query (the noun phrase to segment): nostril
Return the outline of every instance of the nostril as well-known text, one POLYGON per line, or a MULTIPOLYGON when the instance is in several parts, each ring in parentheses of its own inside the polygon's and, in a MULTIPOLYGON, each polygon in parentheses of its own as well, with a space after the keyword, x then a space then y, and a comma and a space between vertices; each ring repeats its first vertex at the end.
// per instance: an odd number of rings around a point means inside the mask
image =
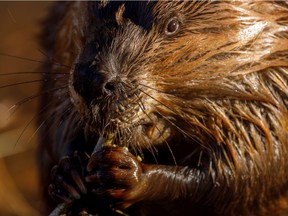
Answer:
POLYGON ((110 91, 111 92, 115 91, 116 87, 114 82, 107 82, 104 87, 105 89, 110 91))

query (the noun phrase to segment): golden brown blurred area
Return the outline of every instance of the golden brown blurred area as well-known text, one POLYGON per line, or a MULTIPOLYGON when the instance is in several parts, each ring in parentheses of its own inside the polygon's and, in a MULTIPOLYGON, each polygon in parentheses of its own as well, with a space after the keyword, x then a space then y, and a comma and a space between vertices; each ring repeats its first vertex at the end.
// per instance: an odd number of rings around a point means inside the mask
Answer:
POLYGON ((31 60, 41 60, 45 58, 44 54, 41 51, 37 37, 41 29, 40 21, 47 15, 48 10, 52 3, 50 2, 0 2, 0 215, 24 215, 41 215, 41 202, 39 194, 37 171, 36 151, 37 147, 37 139, 35 132, 39 126, 36 121, 37 115, 37 99, 32 96, 37 94, 41 79, 40 63, 31 60), (31 73, 29 72, 40 72, 39 74, 31 73), (28 100, 29 96, 34 99, 28 100))

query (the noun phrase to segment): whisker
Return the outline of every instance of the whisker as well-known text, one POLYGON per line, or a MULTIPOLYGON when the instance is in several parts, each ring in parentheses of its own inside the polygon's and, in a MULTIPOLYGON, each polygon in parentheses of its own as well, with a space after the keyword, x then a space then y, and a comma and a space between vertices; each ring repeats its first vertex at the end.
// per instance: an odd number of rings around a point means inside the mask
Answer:
POLYGON ((50 93, 58 90, 67 88, 68 85, 65 85, 63 86, 52 89, 48 89, 50 90, 43 91, 40 93, 32 95, 21 100, 15 104, 10 107, 8 111, 9 112, 11 112, 12 109, 14 111, 9 115, 11 116, 25 103, 31 100, 41 96, 47 93, 50 93))
POLYGON ((43 110, 44 112, 45 110, 51 103, 51 102, 49 103, 44 107, 35 115, 33 117, 25 126, 21 132, 18 138, 17 139, 16 144, 15 142, 13 150, 14 148, 14 151, 16 147, 23 135, 27 129, 36 118, 37 117, 41 114, 42 114, 43 110))
MULTIPOLYGON (((37 128, 32 135, 27 143, 31 142, 31 141, 35 135, 45 124, 49 123, 51 124, 47 125, 47 130, 46 132, 52 128, 53 124, 53 123, 58 122, 58 127, 60 127, 62 123, 65 119, 64 118, 67 113, 71 111, 72 107, 73 106, 67 106, 67 107, 63 113, 63 114, 57 117, 59 118, 54 120, 56 121, 49 121, 48 123, 47 119, 54 119, 54 117, 57 113, 58 116, 58 112, 56 110, 44 120, 42 122, 37 128), (59 121, 60 120, 62 121, 59 121)), ((41 113, 38 113, 38 116, 47 109, 50 104, 48 104, 41 113)), ((44 138, 48 136, 49 134, 50 133, 46 133, 46 136, 45 134, 44 138)))
POLYGON ((177 166, 177 162, 174 154, 168 142, 167 141, 166 139, 165 141, 164 141, 171 155, 175 166, 177 166))
POLYGON ((67 135, 62 137, 60 143, 65 144, 65 140, 64 140, 66 136, 70 136, 67 134, 73 135, 72 130, 76 131, 76 128, 72 126, 71 128, 72 123, 75 119, 75 111, 74 113, 72 112, 71 111, 73 107, 72 105, 68 105, 70 106, 66 106, 66 108, 62 115, 58 119, 58 126, 59 128, 62 124, 64 126, 63 130, 63 134, 67 135))
POLYGON ((140 89, 140 91, 146 95, 160 104, 165 107, 169 110, 176 114, 177 112, 170 107, 169 107, 165 104, 155 98, 144 91, 140 89))
POLYGON ((0 86, 0 90, 2 88, 13 87, 19 85, 29 84, 33 83, 42 82, 46 82, 49 80, 47 79, 39 79, 37 80, 32 80, 23 82, 19 82, 15 83, 2 86, 0 86))
POLYGON ((156 90, 155 91, 160 93, 167 94, 167 93, 160 90, 147 85, 140 83, 138 84, 142 86, 143 86, 152 90, 156 90))
POLYGON ((183 134, 189 138, 193 139, 192 138, 187 132, 186 132, 178 126, 168 118, 162 114, 158 111, 156 110, 157 113, 164 119, 176 128, 179 132, 183 134))
POLYGON ((54 73, 45 72, 25 71, 27 72, 23 71, 20 71, 22 72, 18 72, 4 73, 0 73, 0 76, 19 75, 35 74, 37 75, 41 74, 39 75, 66 75, 70 73, 61 72, 63 73, 59 72, 57 73, 56 71, 55 73, 53 72, 54 73))
MULTIPOLYGON (((158 111, 156 110, 157 113, 163 118, 176 128, 177 130, 185 136, 189 138, 190 139, 195 141, 196 140, 195 137, 192 136, 186 132, 174 123, 168 118, 162 114, 158 111)), ((206 145, 205 147, 204 145, 200 143, 200 144, 203 148, 208 149, 206 145)))
MULTIPOLYGON (((65 115, 68 113, 72 110, 73 106, 68 104, 66 104, 64 103, 69 101, 68 99, 61 104, 61 106, 65 106, 65 109, 62 110, 66 110, 62 112, 64 113, 59 114, 59 113, 56 107, 53 112, 48 115, 46 119, 43 120, 40 126, 42 127, 46 124, 45 129, 46 132, 45 135, 41 138, 46 139, 50 134, 50 130, 54 129, 53 128, 52 126, 56 124, 58 124, 58 127, 62 127, 61 126, 69 116, 65 115)), ((64 135, 64 132, 63 133, 64 135)), ((61 144, 61 141, 60 142, 61 144)), ((64 146, 64 143, 63 144, 64 146)))
MULTIPOLYGON (((137 102, 140 108, 143 112, 150 120, 151 122, 156 123, 154 121, 145 110, 145 107, 140 97, 137 95, 138 100, 137 102)), ((174 154, 168 142, 166 141, 168 140, 164 140, 165 144, 167 147, 172 157, 174 164, 177 165, 177 162, 174 154)), ((154 145, 150 142, 149 143, 152 155, 156 163, 158 163, 157 159, 154 153, 155 149, 157 153, 157 150, 154 145)), ((161 130, 158 128, 156 124, 155 125, 155 127, 157 131, 161 134, 161 130)), ((144 92, 143 90, 140 91, 144 92)), ((163 135, 163 134, 161 135, 162 137, 163 135)), ((162 116, 161 113, 160 115, 162 116)))
MULTIPOLYGON (((171 111, 173 112, 171 113, 177 114, 177 111, 174 110, 170 107, 158 100, 152 96, 141 90, 141 91, 149 97, 156 101, 157 102, 171 111)), ((183 119, 186 123, 190 124, 190 122, 186 121, 188 120, 183 119)), ((172 122, 168 119, 166 119, 170 121, 171 124, 172 122)), ((173 125, 177 127, 175 124, 173 125)))
POLYGON ((31 141, 38 132, 42 127, 45 123, 45 121, 42 121, 42 122, 37 128, 32 135, 28 140, 26 143, 26 144, 30 144, 31 141))
MULTIPOLYGON (((164 141, 172 157, 174 164, 177 165, 177 162, 173 152, 168 142, 167 141, 166 139, 165 141, 164 141)), ((139 103, 140 110, 141 109, 144 113, 150 120, 150 121, 154 123, 154 122, 150 116, 148 114, 142 107, 142 105, 141 107, 139 103)), ((160 133, 158 134, 161 134, 161 130, 155 125, 156 130, 160 133)), ((151 143, 149 144, 153 146, 151 143)), ((154 155, 152 152, 153 156, 154 158, 154 155)), ((157 163, 157 160, 156 161, 157 163)))
MULTIPOLYGON (((165 116, 155 109, 158 114, 172 125, 181 133, 187 137, 192 140, 195 140, 195 138, 194 138, 189 134, 182 129, 178 126, 165 116)), ((141 93, 142 92, 149 97, 156 101, 160 104, 164 106, 171 111, 176 114, 176 110, 175 112, 171 107, 169 107, 158 100, 152 96, 148 94, 144 91, 140 89, 141 93)), ((187 120, 183 119, 184 121, 190 125, 190 124, 187 120)), ((208 148, 204 146, 202 146, 205 148, 208 148)))
MULTIPOLYGON (((154 145, 153 145, 151 141, 149 141, 149 148, 152 155, 154 159, 156 164, 158 164, 157 156, 155 155, 158 155, 158 151, 154 145)), ((152 118, 143 110, 142 110, 146 116, 150 119, 152 118)), ((157 129, 158 131, 158 128, 157 129)))
POLYGON ((0 51, 0 56, 2 56, 14 58, 22 60, 30 61, 31 62, 44 63, 44 61, 33 59, 25 57, 18 56, 5 53, 1 53, 0 51))
MULTIPOLYGON (((14 58, 18 59, 32 62, 40 63, 42 64, 46 62, 44 61, 38 60, 30 58, 18 56, 5 53, 1 53, 0 51, 0 56, 2 56, 14 58)), ((69 69, 72 67, 58 63, 55 63, 55 64, 52 62, 54 65, 57 65, 69 68, 69 69)))
MULTIPOLYGON (((157 158, 155 153, 157 153, 158 152, 155 146, 150 142, 149 143, 149 149, 151 149, 151 153, 156 163, 158 164, 157 158)), ((154 122, 147 112, 146 112, 143 104, 141 100, 138 95, 137 96, 139 100, 140 101, 137 101, 138 104, 140 108, 143 112, 150 120, 152 122, 154 122)), ((160 132, 158 128, 156 129, 160 132)))
POLYGON ((63 66, 69 68, 71 68, 71 66, 66 65, 62 63, 56 61, 47 54, 42 50, 38 48, 37 50, 44 56, 49 60, 49 62, 53 63, 53 65, 58 65, 63 66))

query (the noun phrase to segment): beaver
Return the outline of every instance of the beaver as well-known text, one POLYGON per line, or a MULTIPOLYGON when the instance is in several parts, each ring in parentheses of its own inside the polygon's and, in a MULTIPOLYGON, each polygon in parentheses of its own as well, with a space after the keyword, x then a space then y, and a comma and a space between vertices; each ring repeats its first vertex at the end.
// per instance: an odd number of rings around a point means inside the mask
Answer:
POLYGON ((67 2, 57 3, 44 23, 42 42, 45 51, 49 57, 42 66, 47 77, 53 75, 54 79, 48 79, 42 86, 42 103, 39 113, 40 135, 39 161, 43 187, 47 198, 47 204, 51 210, 59 203, 67 203, 66 215, 76 215, 80 212, 95 215, 280 215, 288 212, 288 108, 288 2, 275 0, 265 1, 113 1, 102 0, 95 2, 67 2), (96 148, 103 140, 112 143, 96 148))

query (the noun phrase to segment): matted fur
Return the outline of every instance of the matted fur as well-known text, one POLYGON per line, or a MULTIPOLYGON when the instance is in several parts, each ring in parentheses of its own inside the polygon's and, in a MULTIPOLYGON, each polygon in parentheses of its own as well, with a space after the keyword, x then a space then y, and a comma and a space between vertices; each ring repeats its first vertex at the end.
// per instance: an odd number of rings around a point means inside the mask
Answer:
MULTIPOLYGON (((288 3, 284 1, 242 1, 128 2, 124 3, 104 1, 100 2, 77 2, 63 3, 57 16, 57 5, 47 21, 43 41, 47 50, 60 65, 47 62, 46 69, 50 72, 66 73, 55 81, 45 84, 44 90, 67 85, 67 91, 63 90, 47 95, 44 100, 50 102, 47 106, 43 102, 43 113, 41 121, 54 121, 43 125, 41 137, 45 137, 42 142, 41 155, 46 157, 42 170, 46 179, 51 168, 63 156, 71 152, 72 142, 82 128, 88 127, 90 132, 97 135, 116 133, 115 143, 120 146, 129 146, 134 153, 154 155, 147 163, 163 163, 167 165, 187 168, 187 181, 194 181, 188 168, 195 169, 200 172, 207 169, 214 186, 208 191, 199 186, 199 191, 191 191, 189 184, 175 190, 168 200, 180 199, 211 208, 220 215, 264 215, 288 212, 287 194, 288 180, 288 108, 288 3), (85 94, 74 73, 76 64, 88 61, 83 54, 84 50, 92 42, 99 49, 93 58, 97 62, 95 71, 104 76, 113 74, 119 81, 118 88, 112 96, 103 97, 99 100, 85 94), (175 16, 180 22, 180 30, 174 35, 165 35, 166 21, 175 16), (169 153, 161 154, 161 148, 169 148, 169 153), (120 106, 124 106, 124 111, 119 111, 120 106), (184 153, 185 149, 191 150, 184 153)), ((192 214, 193 208, 184 210, 192 214)), ((173 188, 173 182, 166 183, 173 188)))

